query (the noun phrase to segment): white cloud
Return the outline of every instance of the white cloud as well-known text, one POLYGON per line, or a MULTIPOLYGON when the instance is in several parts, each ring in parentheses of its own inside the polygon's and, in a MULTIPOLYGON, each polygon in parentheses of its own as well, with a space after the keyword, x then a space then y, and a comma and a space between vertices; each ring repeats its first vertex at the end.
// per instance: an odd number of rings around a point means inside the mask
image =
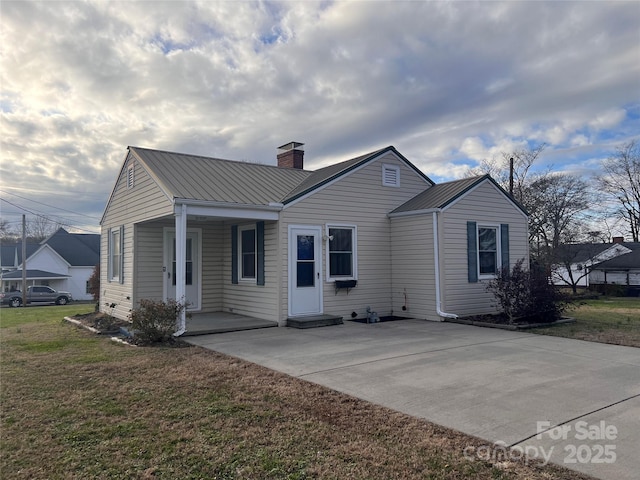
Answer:
MULTIPOLYGON (((50 200, 52 191, 96 192, 105 202, 128 144, 274 163, 276 146, 292 139, 307 142, 307 165, 312 168, 392 144, 429 175, 445 179, 460 177, 469 165, 530 143, 549 142, 548 155, 556 161, 577 162, 580 156, 606 155, 606 150, 640 131, 638 89, 640 45, 636 42, 640 13, 633 3, 533 2, 334 2, 53 2, 3 2, 0 33, 0 118, 3 185, 50 200), (31 167, 28 176, 18 173, 31 167)), ((101 215, 100 202, 91 200, 92 214, 101 215)), ((73 207, 85 210, 83 201, 73 207)))

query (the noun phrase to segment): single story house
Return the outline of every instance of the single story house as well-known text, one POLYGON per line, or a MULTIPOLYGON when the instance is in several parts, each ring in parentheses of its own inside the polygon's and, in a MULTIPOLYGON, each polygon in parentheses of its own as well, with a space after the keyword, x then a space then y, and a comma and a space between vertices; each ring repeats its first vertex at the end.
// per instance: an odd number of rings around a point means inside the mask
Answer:
MULTIPOLYGON (((398 315, 437 321, 450 317, 495 312, 495 303, 485 284, 501 267, 529 257, 526 211, 488 175, 436 184, 392 146, 313 171, 303 170, 304 151, 301 143, 293 142, 279 147, 278 166, 241 162, 134 147, 129 148, 102 217, 101 308, 125 319, 142 299, 181 299, 192 313, 229 312, 276 322, 281 326, 300 318, 322 315, 365 319, 368 308, 380 315, 398 315)), ((184 315, 180 322, 179 335, 185 331, 184 315)))
POLYGON ((612 243, 585 243, 565 244, 560 246, 555 253, 555 262, 551 269, 551 279, 554 284, 560 286, 566 286, 589 287, 590 283, 590 272, 593 265, 631 252, 635 247, 633 242, 624 242, 624 237, 614 237, 612 243))
POLYGON ((629 252, 611 259, 604 261, 592 266, 589 275, 589 281, 592 286, 605 285, 620 285, 628 288, 627 294, 638 296, 640 293, 640 243, 635 243, 635 248, 629 252))
MULTIPOLYGON (((88 281, 94 269, 100 263, 100 234, 80 234, 70 233, 63 228, 59 228, 56 232, 38 244, 27 244, 26 279, 28 285, 47 285, 57 290, 67 291, 71 293, 74 300, 93 300, 92 296, 88 291, 88 281)), ((22 244, 2 245, 2 291, 22 290, 22 244)))

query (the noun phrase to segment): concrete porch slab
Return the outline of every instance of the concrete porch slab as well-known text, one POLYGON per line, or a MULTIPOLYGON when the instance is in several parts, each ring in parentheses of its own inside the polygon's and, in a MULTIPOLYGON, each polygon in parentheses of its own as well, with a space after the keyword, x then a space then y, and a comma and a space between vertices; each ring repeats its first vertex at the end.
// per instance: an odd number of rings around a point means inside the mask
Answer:
POLYGON ((186 332, 181 336, 193 336, 256 329, 274 327, 278 326, 277 322, 270 321, 242 315, 226 312, 210 312, 206 313, 193 313, 191 317, 186 319, 186 332))

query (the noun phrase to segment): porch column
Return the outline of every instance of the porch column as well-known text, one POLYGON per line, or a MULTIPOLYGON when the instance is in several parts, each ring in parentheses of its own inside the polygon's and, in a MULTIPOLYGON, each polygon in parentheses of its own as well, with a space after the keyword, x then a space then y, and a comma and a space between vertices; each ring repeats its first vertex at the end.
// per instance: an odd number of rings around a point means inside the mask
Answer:
POLYGON ((176 210, 175 217, 176 243, 176 301, 180 303, 185 307, 181 312, 177 320, 177 330, 174 335, 177 336, 182 335, 186 330, 186 294, 186 242, 187 220, 187 206, 183 203, 180 209, 176 210))

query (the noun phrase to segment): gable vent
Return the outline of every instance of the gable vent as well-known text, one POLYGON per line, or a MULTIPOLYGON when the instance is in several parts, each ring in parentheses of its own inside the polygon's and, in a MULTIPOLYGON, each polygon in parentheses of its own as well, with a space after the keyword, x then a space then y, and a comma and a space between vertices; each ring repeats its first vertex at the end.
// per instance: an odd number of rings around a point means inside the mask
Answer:
POLYGON ((131 189, 134 185, 134 166, 133 164, 128 167, 127 172, 127 188, 131 189))
POLYGON ((388 165, 382 165, 382 182, 383 186, 389 186, 396 187, 400 186, 400 170, 398 166, 388 165))

